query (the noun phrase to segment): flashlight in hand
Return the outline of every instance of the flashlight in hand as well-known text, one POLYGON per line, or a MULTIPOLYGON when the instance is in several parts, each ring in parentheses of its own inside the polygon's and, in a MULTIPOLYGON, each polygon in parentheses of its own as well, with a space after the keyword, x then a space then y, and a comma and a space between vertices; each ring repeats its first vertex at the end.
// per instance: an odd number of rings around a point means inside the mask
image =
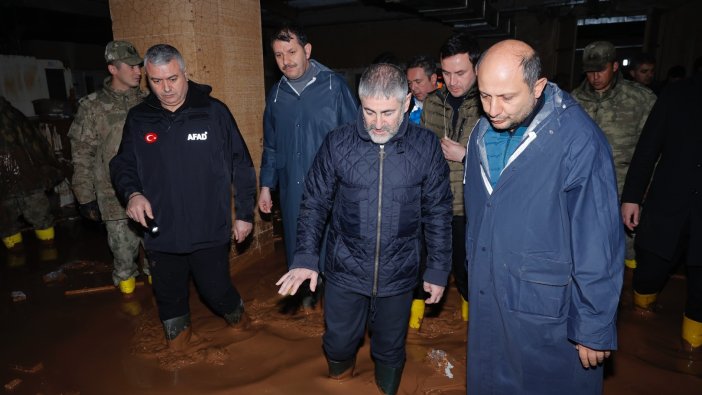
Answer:
POLYGON ((150 218, 147 216, 145 216, 146 227, 148 231, 149 232, 153 234, 158 233, 159 229, 159 227, 157 223, 154 219, 150 218))

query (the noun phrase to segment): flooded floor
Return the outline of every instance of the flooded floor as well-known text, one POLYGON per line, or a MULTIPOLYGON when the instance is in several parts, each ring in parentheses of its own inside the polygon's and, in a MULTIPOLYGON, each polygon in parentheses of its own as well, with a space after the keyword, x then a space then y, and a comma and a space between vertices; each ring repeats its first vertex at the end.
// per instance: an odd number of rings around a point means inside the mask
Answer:
MULTIPOLYGON (((205 307, 191 287, 192 328, 201 341, 185 353, 172 353, 166 347, 150 287, 143 277, 133 297, 125 298, 111 286, 111 261, 103 227, 69 219, 57 225, 56 248, 38 246, 31 232, 25 232, 25 252, 13 256, 3 250, 0 254, 0 383, 5 393, 18 394, 286 394, 377 394, 367 340, 359 350, 355 377, 343 382, 328 380, 321 345, 323 322, 320 312, 308 314, 290 308, 290 301, 278 297, 274 283, 286 269, 281 246, 264 256, 240 259, 232 266, 233 281, 243 296, 253 323, 251 329, 244 331, 231 330, 205 307)), ((631 311, 630 272, 626 277, 619 318, 619 350, 606 365, 605 394, 702 394, 702 356, 689 355, 680 350, 679 338, 685 283, 683 276, 675 275, 662 294, 654 316, 644 318, 631 311)), ((408 355, 399 394, 465 394, 466 324, 460 320, 458 293, 451 287, 442 309, 427 317, 420 331, 410 331, 407 341, 408 355)))

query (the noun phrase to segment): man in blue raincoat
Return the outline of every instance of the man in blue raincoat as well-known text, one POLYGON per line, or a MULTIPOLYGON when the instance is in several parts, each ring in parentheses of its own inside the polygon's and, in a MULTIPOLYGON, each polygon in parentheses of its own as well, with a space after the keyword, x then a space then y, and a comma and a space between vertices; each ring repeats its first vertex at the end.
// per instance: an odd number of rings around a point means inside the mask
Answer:
POLYGON ((617 346, 616 331, 616 314, 623 276, 624 239, 619 221, 616 181, 611 152, 603 133, 572 98, 540 75, 540 59, 533 49, 521 41, 507 40, 496 44, 486 52, 477 67, 478 85, 484 113, 469 140, 465 177, 465 195, 468 221, 466 245, 468 260, 470 310, 467 373, 467 392, 478 394, 595 394, 602 392, 603 362, 617 346))
MULTIPOLYGON (((275 31, 271 37, 271 45, 277 64, 283 75, 267 95, 264 117, 264 139, 260 178, 261 189, 258 202, 259 209, 264 213, 270 213, 272 209, 271 190, 279 189, 287 263, 291 264, 295 247, 297 222, 305 177, 319 148, 327 133, 341 125, 354 121, 358 108, 356 100, 342 76, 310 58, 312 47, 300 26, 285 24, 275 31)), ((308 295, 302 299, 304 307, 312 307, 313 299, 308 295)))

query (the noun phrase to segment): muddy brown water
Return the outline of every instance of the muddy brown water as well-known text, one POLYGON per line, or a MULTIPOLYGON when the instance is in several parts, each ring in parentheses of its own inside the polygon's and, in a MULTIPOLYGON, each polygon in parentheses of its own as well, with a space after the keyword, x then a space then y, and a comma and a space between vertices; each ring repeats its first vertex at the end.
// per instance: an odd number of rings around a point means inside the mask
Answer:
MULTIPOLYGON (((1 253, 0 283, 0 383, 7 394, 224 394, 336 394, 340 395, 377 394, 367 339, 359 350, 355 376, 344 383, 328 379, 321 344, 323 318, 320 312, 307 313, 291 308, 293 302, 278 297, 274 283, 286 268, 281 245, 263 255, 249 254, 232 265, 233 280, 243 296, 253 323, 249 331, 233 331, 205 307, 191 287, 192 328, 201 338, 201 342, 185 352, 173 353, 166 348, 150 286, 142 278, 133 297, 127 299, 110 286, 110 257, 103 228, 73 219, 58 224, 55 249, 48 249, 37 244, 30 232, 25 232, 25 252, 20 254, 1 253)), ((702 394, 702 358, 682 352, 678 344, 685 284, 683 276, 675 274, 662 294, 654 316, 646 318, 636 315, 631 308, 630 274, 626 274, 619 318, 619 350, 606 364, 605 394, 702 394)), ((407 360, 399 394, 448 395, 465 394, 466 324, 460 320, 460 298, 454 288, 450 288, 443 306, 426 318, 420 331, 410 331, 407 341, 407 360)))

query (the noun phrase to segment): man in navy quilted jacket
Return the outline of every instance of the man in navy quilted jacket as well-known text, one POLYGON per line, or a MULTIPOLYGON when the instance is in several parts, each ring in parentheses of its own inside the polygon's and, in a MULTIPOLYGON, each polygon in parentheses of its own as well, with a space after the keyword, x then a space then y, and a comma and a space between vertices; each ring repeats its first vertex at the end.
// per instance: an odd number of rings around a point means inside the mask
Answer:
POLYGON ((433 132, 408 122, 406 114, 410 100, 405 73, 393 64, 374 64, 363 73, 359 87, 361 106, 356 122, 336 129, 328 134, 316 156, 306 180, 297 228, 297 244, 290 270, 277 283, 280 295, 295 294, 303 281, 310 279, 312 291, 317 283, 319 257, 326 221, 330 217, 330 228, 326 244, 326 280, 324 311, 326 330, 322 340, 331 378, 344 379, 352 376, 356 353, 368 326, 371 335, 371 353, 375 363, 375 380, 383 394, 396 394, 405 361, 405 341, 413 291, 418 277, 421 233, 423 229, 428 254, 423 286, 430 295, 425 303, 437 303, 443 295, 451 265, 451 238, 452 196, 449 183, 449 168, 443 157, 439 141, 433 132))

